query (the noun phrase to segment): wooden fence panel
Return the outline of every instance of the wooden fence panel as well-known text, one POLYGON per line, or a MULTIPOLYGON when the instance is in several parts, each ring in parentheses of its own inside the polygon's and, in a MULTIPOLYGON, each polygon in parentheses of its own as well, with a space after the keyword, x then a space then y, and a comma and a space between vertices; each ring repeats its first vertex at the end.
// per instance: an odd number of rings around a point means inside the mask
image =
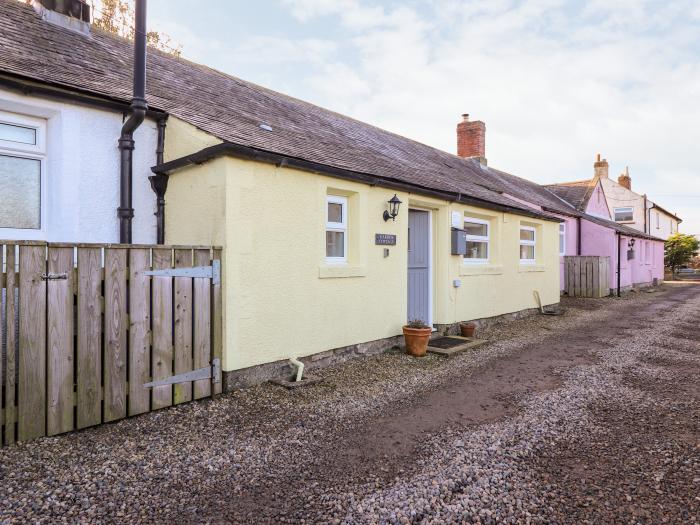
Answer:
POLYGON ((19 287, 19 374, 17 414, 18 418, 18 439, 22 441, 46 435, 46 281, 41 278, 46 272, 46 246, 21 245, 19 251, 20 264, 19 287))
POLYGON ((151 278, 144 273, 150 270, 150 249, 139 248, 130 250, 129 261, 129 315, 130 319, 129 330, 129 403, 128 414, 132 416, 150 411, 150 389, 142 387, 150 380, 150 346, 151 330, 150 299, 151 295, 150 288, 151 278))
POLYGON ((6 346, 7 352, 5 366, 5 408, 4 412, 5 418, 5 444, 13 444, 17 438, 15 430, 16 424, 16 395, 15 397, 17 364, 16 357, 16 349, 17 341, 15 327, 18 313, 16 309, 17 284, 15 245, 7 243, 5 260, 6 266, 6 308, 5 312, 6 332, 6 346))
MULTIPOLYGON (((208 366, 211 360, 211 280, 206 278, 194 278, 194 310, 195 314, 194 327, 194 368, 196 369, 208 366)), ((194 398, 199 399, 211 395, 211 380, 199 380, 194 382, 194 398)), ((194 250, 194 266, 206 266, 210 264, 210 250, 194 250)))
MULTIPOLYGON (((172 295, 173 291, 172 277, 166 276, 154 276, 152 282, 153 295, 152 304, 153 339, 152 358, 152 380, 164 379, 172 375, 173 349, 172 337, 173 301, 172 295)), ((167 385, 152 388, 152 410, 172 406, 172 385, 167 385)), ((172 268, 172 249, 153 249, 153 270, 172 268)))
POLYGON ((565 273, 564 280, 566 293, 572 297, 604 297, 609 295, 609 257, 591 256, 565 256, 565 273))
POLYGON ((48 332, 47 400, 47 435, 54 435, 73 430, 74 402, 73 392, 74 380, 73 329, 74 303, 73 248, 48 247, 48 270, 49 278, 47 282, 48 304, 47 312, 48 332))
MULTIPOLYGON (((192 332, 193 325, 192 320, 192 303, 193 279, 186 277, 174 277, 175 295, 174 326, 174 374, 186 372, 193 369, 192 332)), ((192 382, 187 382, 174 385, 174 403, 177 404, 192 400, 192 382)), ((192 267, 193 255, 191 250, 175 250, 175 268, 192 267)))
POLYGON ((126 292, 127 250, 118 248, 106 248, 105 253, 104 313, 105 317, 104 326, 104 395, 103 410, 105 423, 126 417, 126 372, 127 344, 126 329, 127 323, 126 292))
POLYGON ((77 428, 83 428, 101 423, 102 389, 102 250, 98 248, 88 248, 80 247, 77 256, 77 274, 78 278, 77 297, 77 347, 76 351, 77 367, 77 428))

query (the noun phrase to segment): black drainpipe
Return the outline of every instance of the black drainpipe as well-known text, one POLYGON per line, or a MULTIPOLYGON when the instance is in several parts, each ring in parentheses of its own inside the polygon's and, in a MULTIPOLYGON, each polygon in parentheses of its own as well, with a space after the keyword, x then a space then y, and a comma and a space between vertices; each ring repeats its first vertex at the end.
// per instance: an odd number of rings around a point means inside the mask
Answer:
POLYGON ((621 297, 621 248, 622 238, 619 232, 617 234, 618 238, 617 255, 617 297, 621 297))
POLYGON ((581 228, 582 224, 581 217, 577 217, 577 255, 581 257, 582 247, 582 233, 581 228))
POLYGON ((132 202, 133 156, 134 145, 133 134, 143 121, 148 107, 145 97, 146 67, 146 7, 147 0, 136 0, 135 17, 134 63, 133 80, 133 97, 131 103, 130 116, 123 126, 118 144, 120 152, 120 205, 118 209, 118 215, 120 223, 120 243, 132 243, 132 221, 134 214, 132 202))
MULTIPOLYGON (((160 173, 155 175, 150 176, 149 179, 151 186, 156 195, 157 203, 157 209, 155 214, 157 219, 157 244, 165 244, 165 219, 164 215, 165 211, 165 194, 167 189, 168 179, 168 174, 160 173)), ((156 165, 160 165, 164 163, 164 146, 166 122, 167 116, 158 121, 158 142, 156 152, 156 165)))

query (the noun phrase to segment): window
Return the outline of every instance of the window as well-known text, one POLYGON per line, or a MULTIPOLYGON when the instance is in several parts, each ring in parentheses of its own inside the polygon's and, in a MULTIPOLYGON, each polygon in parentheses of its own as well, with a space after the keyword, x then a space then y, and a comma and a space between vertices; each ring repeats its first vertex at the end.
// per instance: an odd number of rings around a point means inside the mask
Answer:
POLYGON ((659 229, 660 229, 660 215, 657 211, 655 215, 656 217, 656 228, 659 229))
POLYGON ((624 222, 633 221, 633 207, 620 207, 618 208, 614 208, 614 220, 618 222, 624 222))
POLYGON ((566 249, 566 223, 559 223, 559 252, 560 256, 565 255, 566 249))
POLYGON ((347 261, 347 197, 327 195, 326 226, 326 261, 333 263, 343 263, 347 261))
POLYGON ((464 223, 464 228, 466 235, 466 253, 464 257, 465 262, 476 263, 483 263, 488 262, 489 256, 489 222, 485 220, 473 218, 465 218, 464 223))
POLYGON ((536 235, 535 228, 532 227, 520 226, 520 263, 531 264, 535 262, 535 251, 536 235))
POLYGON ((40 230, 42 225, 41 218, 41 193, 44 152, 44 121, 9 113, 0 112, 0 188, 2 188, 2 197, 0 201, 0 228, 40 230))

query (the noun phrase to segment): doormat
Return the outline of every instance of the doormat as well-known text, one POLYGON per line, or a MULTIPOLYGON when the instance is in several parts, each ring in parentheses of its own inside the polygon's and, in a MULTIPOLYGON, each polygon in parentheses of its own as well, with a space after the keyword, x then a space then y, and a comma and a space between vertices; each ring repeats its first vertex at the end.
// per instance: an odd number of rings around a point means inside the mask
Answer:
POLYGON ((445 336, 430 341, 428 345, 428 352, 435 354, 442 357, 450 357, 469 349, 483 344, 488 341, 483 339, 479 339, 471 337, 449 336, 445 336))

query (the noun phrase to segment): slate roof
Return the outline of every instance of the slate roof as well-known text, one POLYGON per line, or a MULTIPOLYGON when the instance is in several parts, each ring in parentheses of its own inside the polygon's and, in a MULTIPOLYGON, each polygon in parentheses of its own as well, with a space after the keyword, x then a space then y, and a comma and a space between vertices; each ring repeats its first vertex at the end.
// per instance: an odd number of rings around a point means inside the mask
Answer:
MULTIPOLYGON (((197 64, 149 49, 147 61, 147 99, 150 107, 164 111, 228 142, 349 171, 377 176, 422 188, 459 194, 547 218, 553 217, 503 196, 499 183, 515 184, 487 177, 478 161, 464 159, 370 125, 197 64), (259 124, 269 124, 273 131, 263 130, 259 124)), ((93 28, 89 35, 67 30, 42 20, 31 7, 15 0, 0 0, 0 73, 126 102, 131 99, 133 46, 130 42, 93 28)))
POLYGON ((578 211, 585 212, 589 200, 597 184, 597 179, 593 179, 546 185, 547 189, 562 199, 572 204, 578 211))

